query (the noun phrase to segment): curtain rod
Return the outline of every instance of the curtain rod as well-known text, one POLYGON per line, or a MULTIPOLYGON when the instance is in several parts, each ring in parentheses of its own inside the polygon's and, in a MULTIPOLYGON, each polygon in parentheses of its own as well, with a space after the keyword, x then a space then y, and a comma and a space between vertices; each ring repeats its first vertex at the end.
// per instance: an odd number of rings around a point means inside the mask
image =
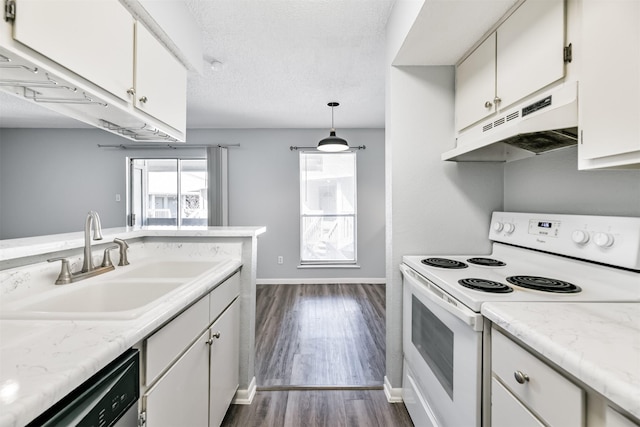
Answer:
POLYGON ((132 144, 115 144, 111 145, 107 144, 97 144, 98 148, 105 148, 128 149, 166 149, 164 148, 173 149, 182 149, 201 148, 218 147, 222 148, 235 147, 239 147, 241 144, 199 144, 201 145, 193 144, 174 145, 170 144, 153 144, 155 145, 147 144, 142 145, 132 144))
MULTIPOLYGON (((316 146, 310 147, 291 146, 288 148, 292 151, 297 150, 307 150, 305 149, 311 150, 315 150, 319 151, 316 146)), ((366 145, 362 145, 360 146, 351 146, 347 149, 354 150, 362 150, 366 149, 366 145)))

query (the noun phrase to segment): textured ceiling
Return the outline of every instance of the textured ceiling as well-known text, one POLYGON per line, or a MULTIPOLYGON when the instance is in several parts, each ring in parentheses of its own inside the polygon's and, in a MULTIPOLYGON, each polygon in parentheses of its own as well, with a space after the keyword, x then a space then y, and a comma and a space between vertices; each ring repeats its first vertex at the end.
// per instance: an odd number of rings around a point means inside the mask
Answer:
POLYGON ((330 126, 331 110, 325 105, 330 101, 339 101, 342 105, 335 110, 336 127, 384 127, 384 48, 386 23, 394 0, 267 0, 257 1, 185 0, 204 32, 204 53, 206 58, 216 58, 224 64, 218 72, 206 67, 204 77, 190 76, 188 88, 188 128, 224 127, 295 127, 300 128, 330 126))
MULTIPOLYGON (((395 0, 184 0, 203 33, 203 61, 217 60, 222 62, 222 68, 216 71, 205 65, 203 76, 191 72, 188 78, 187 128, 328 128, 331 123, 331 110, 326 104, 330 101, 338 101, 341 105, 335 111, 335 128, 384 128, 385 27, 395 0)), ((395 65, 451 65, 475 43, 478 39, 516 0, 426 0, 419 15, 396 60, 395 65)), ((82 123, 61 116, 39 105, 32 104, 0 92, 0 127, 88 127, 82 123)))
MULTIPOLYGON (((384 58, 385 26, 395 0, 184 0, 203 33, 203 61, 217 59, 223 63, 222 68, 215 72, 207 65, 202 76, 191 72, 188 78, 187 128, 329 128, 331 123, 331 110, 326 104, 330 101, 338 101, 341 105, 335 111, 336 128, 355 127, 375 128, 384 127, 384 58)), ((45 108, 2 93, 0 97, 0 127, 87 127, 82 123, 61 116, 45 108)))

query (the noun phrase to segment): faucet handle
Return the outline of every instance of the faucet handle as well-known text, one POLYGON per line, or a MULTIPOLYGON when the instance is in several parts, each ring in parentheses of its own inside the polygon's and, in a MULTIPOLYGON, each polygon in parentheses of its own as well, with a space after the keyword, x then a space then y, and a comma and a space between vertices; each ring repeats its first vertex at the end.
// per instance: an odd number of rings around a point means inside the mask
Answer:
POLYGON ((124 240, 123 239, 115 238, 114 241, 118 246, 120 250, 120 260, 118 264, 118 266, 125 266, 130 264, 127 258, 127 249, 129 248, 129 244, 124 240))
POLYGON ((58 285, 71 283, 72 276, 69 267, 69 259, 64 257, 57 257, 46 260, 49 262, 62 261, 61 270, 59 275, 54 284, 58 285))
POLYGON ((107 247, 104 251, 103 261, 101 265, 103 267, 112 267, 113 265, 110 256, 110 250, 119 248, 117 247, 119 246, 109 246, 111 247, 107 247))

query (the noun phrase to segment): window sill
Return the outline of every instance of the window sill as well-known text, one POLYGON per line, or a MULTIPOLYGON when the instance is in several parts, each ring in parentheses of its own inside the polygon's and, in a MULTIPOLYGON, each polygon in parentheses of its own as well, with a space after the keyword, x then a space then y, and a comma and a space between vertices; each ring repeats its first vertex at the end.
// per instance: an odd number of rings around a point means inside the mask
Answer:
POLYGON ((334 269, 360 269, 360 266, 356 264, 302 264, 297 266, 298 269, 325 269, 329 268, 334 269))

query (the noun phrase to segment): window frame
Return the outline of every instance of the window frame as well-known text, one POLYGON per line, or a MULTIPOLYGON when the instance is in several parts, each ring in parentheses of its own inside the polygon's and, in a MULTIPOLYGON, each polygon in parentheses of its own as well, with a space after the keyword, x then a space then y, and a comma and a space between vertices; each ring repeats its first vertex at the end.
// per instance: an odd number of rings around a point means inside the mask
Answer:
MULTIPOLYGON (((134 156, 126 158, 127 168, 126 225, 136 227, 144 227, 148 226, 153 227, 204 227, 208 226, 208 218, 205 218, 205 225, 187 225, 181 224, 183 219, 181 207, 182 189, 182 161, 205 161, 205 172, 207 188, 208 190, 209 182, 207 156, 155 156, 134 156), (132 218, 134 206, 133 199, 135 193, 134 188, 134 178, 135 160, 154 161, 154 160, 163 161, 175 161, 177 178, 176 183, 176 198, 177 202, 176 221, 176 225, 152 225, 144 224, 143 221, 136 218, 136 223, 132 224, 132 218)), ((141 210, 144 212, 148 209, 148 184, 144 178, 141 184, 141 189, 143 193, 141 210)), ((209 206, 205 202, 205 207, 208 212, 209 206)))
POLYGON ((357 176, 357 156, 355 151, 351 150, 339 152, 323 152, 315 150, 299 151, 299 163, 298 167, 299 179, 299 262, 301 267, 310 267, 317 266, 321 267, 340 266, 348 267, 357 266, 358 258, 357 244, 358 240, 357 231, 357 220, 358 214, 357 203, 358 199, 357 194, 358 183, 357 176), (303 202, 302 195, 304 190, 301 175, 303 170, 302 168, 303 156, 309 154, 325 156, 333 156, 338 155, 351 154, 353 159, 353 213, 349 214, 303 214, 303 202), (353 218, 353 259, 343 260, 336 259, 328 260, 307 260, 303 259, 304 242, 303 240, 304 230, 304 218, 311 217, 338 217, 353 218))

